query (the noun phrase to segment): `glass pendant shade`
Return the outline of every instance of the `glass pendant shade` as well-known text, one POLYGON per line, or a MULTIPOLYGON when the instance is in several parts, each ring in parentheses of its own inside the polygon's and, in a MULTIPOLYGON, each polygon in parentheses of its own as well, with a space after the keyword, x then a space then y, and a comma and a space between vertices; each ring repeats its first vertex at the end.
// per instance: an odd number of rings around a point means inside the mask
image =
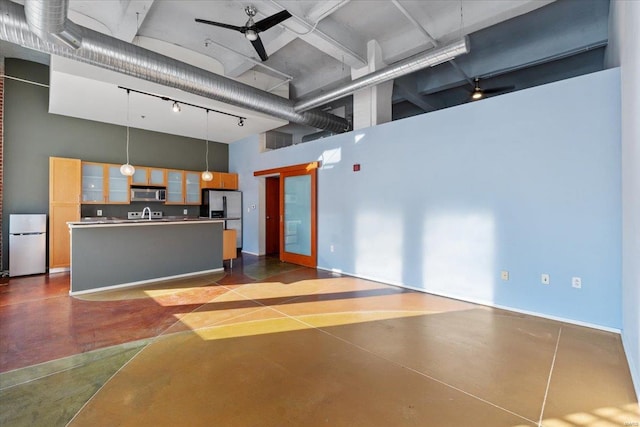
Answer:
POLYGON ((212 181, 213 177, 212 171, 211 173, 209 170, 202 172, 201 177, 202 180, 205 181, 212 181))
POLYGON ((133 176, 135 172, 135 169, 131 164, 127 163, 125 164, 123 164, 120 168, 120 173, 125 176, 133 176))

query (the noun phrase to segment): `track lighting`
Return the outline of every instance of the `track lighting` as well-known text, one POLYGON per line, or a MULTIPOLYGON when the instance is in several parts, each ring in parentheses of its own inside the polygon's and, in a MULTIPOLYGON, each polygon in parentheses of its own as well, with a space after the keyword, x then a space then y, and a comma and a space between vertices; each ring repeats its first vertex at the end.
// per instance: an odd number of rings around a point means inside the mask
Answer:
MULTIPOLYGON (((174 99, 164 96, 162 96, 125 87, 119 86, 117 87, 127 91, 127 95, 129 92, 133 92, 161 99, 164 101, 172 102, 172 111, 177 113, 181 111, 181 106, 184 105, 201 109, 207 111, 207 118, 209 112, 214 112, 222 115, 234 117, 238 119, 238 126, 243 126, 246 118, 241 116, 223 111, 218 110, 197 105, 182 101, 179 102, 174 99)), ((127 113, 127 125, 129 120, 128 111, 127 113)), ((207 130, 207 139, 208 137, 208 128, 207 130)))

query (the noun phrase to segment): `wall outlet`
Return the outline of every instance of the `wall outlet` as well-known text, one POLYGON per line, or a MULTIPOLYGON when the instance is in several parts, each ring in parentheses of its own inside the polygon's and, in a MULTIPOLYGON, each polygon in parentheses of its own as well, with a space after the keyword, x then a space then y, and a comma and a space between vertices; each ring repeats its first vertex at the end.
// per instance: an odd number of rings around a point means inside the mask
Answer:
POLYGON ((96 212, 97 216, 102 216, 102 210, 100 209, 99 208, 96 212))
POLYGON ((502 271, 501 272, 501 279, 505 281, 508 281, 509 279, 509 272, 504 270, 502 271))
POLYGON ((183 212, 184 215, 188 215, 188 209, 184 209, 183 212))
POLYGON ((579 277, 572 277, 572 287, 580 289, 581 287, 581 278, 579 277))
POLYGON ((550 283, 550 275, 548 274, 542 274, 541 277, 541 283, 547 285, 551 284, 550 283))

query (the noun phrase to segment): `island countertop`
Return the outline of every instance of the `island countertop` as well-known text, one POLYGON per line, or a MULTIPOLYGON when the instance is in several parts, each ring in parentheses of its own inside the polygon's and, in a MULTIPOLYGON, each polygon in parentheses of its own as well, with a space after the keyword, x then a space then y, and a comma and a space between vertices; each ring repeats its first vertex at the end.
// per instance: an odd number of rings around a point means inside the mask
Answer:
POLYGON ((75 221, 67 223, 70 228, 83 227, 101 227, 124 226, 153 225, 175 224, 194 223, 192 222, 205 223, 211 223, 224 222, 223 219, 200 217, 166 217, 155 219, 130 219, 111 217, 86 217, 79 221, 75 221))
POLYGON ((138 285, 156 281, 214 272, 223 270, 222 255, 224 221, 219 219, 201 218, 181 218, 179 219, 168 218, 147 220, 102 219, 68 223, 71 239, 71 295, 138 285))

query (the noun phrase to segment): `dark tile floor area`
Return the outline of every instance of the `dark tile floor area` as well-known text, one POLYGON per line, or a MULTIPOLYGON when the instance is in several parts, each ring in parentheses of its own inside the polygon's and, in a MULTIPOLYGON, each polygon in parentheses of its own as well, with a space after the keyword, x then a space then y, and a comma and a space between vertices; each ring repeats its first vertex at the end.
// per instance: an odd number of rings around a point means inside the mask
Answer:
POLYGON ((0 286, 0 426, 143 426, 284 426, 542 426, 551 427, 640 425, 640 416, 620 338, 616 334, 475 305, 377 283, 283 263, 276 259, 244 255, 226 272, 73 298, 68 295, 69 275, 63 274, 16 278, 0 286))

